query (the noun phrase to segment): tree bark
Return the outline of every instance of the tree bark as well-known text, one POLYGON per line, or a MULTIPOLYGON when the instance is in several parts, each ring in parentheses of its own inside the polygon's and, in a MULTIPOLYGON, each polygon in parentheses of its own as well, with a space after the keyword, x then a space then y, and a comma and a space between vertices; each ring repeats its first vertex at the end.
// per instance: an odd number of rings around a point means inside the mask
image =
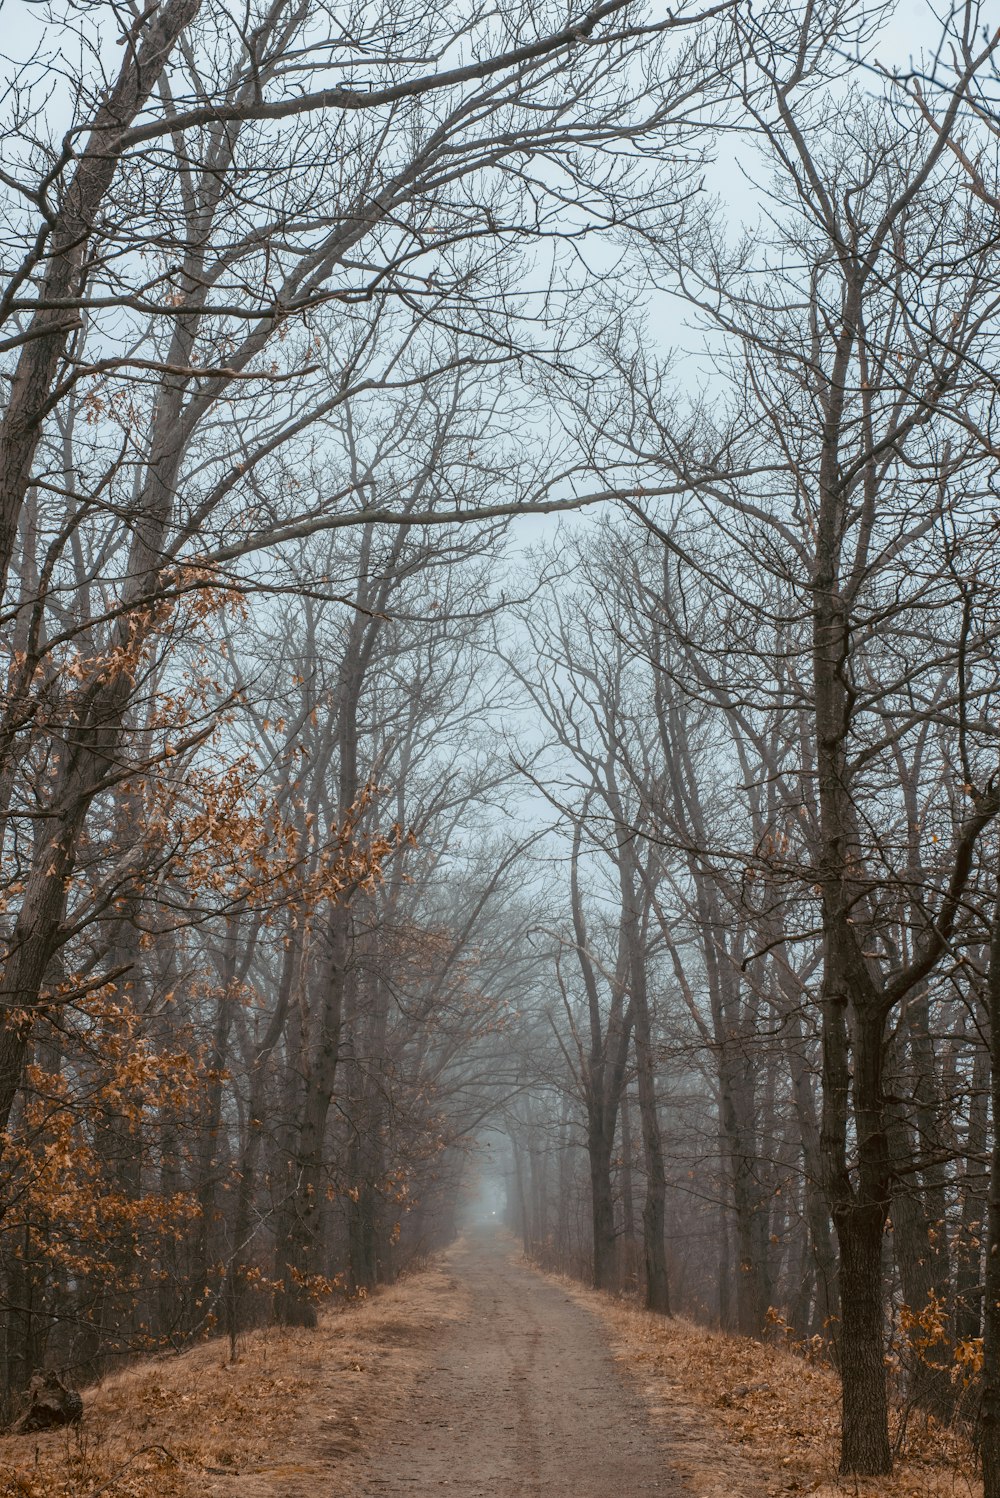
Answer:
POLYGON ((316 1314, 307 1289, 308 1276, 314 1272, 323 1193, 326 1125, 338 1067, 342 1018, 348 974, 348 935, 350 915, 347 907, 333 907, 329 929, 331 952, 325 975, 316 1041, 310 1056, 304 1101, 293 1161, 293 1177, 280 1221, 277 1273, 280 1283, 274 1302, 275 1318, 287 1325, 315 1326, 316 1314))
POLYGON ((1000 1117, 1000 896, 999 892, 993 911, 987 993, 990 1057, 990 1091, 992 1126, 987 1212, 983 1323, 983 1377, 980 1413, 980 1449, 983 1477, 983 1498, 1000 1498, 1000 1129, 997 1122, 1000 1117))
POLYGON ((595 1289, 611 1290, 617 1288, 617 1260, 611 1163, 614 1144, 608 1139, 605 1121, 598 1115, 591 1119, 588 1131, 588 1145, 592 1206, 593 1259, 592 1277, 595 1289))
POLYGON ((665 1316, 671 1316, 665 1237, 666 1185, 663 1151, 656 1097, 655 1069, 644 955, 637 934, 633 947, 632 990, 635 1014, 635 1042, 638 1091, 646 1176, 646 1194, 643 1209, 643 1236, 645 1271, 645 1302, 647 1309, 665 1316))
POLYGON ((990 1091, 991 1051, 973 1035, 974 1054, 968 1131, 965 1143, 965 1169, 960 1182, 961 1202, 960 1228, 956 1250, 956 1292, 955 1335, 958 1341, 980 1337, 982 1330, 981 1288, 983 1277, 983 1256, 981 1247, 976 1246, 984 1237, 986 1203, 980 1161, 987 1150, 988 1122, 987 1110, 990 1091))
POLYGON ((891 1472, 892 1458, 888 1432, 888 1404, 884 1355, 885 1339, 882 1273, 882 1243, 885 1220, 884 1204, 850 1204, 834 1212, 841 1257, 840 1280, 841 1308, 840 1357, 842 1384, 842 1441, 840 1474, 891 1472))

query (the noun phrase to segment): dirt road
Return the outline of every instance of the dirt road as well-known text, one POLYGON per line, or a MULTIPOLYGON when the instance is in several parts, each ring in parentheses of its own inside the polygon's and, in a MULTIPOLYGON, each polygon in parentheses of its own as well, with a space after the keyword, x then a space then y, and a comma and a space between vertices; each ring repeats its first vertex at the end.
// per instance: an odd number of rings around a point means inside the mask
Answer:
POLYGON ((464 1303, 462 1318, 443 1328, 407 1409, 381 1442, 360 1482, 359 1498, 401 1494, 430 1498, 448 1489, 462 1498, 674 1498, 686 1491, 672 1473, 663 1444, 642 1403, 614 1363, 600 1325, 587 1309, 565 1295, 559 1286, 515 1262, 509 1241, 478 1233, 450 1253, 448 1266, 464 1303))

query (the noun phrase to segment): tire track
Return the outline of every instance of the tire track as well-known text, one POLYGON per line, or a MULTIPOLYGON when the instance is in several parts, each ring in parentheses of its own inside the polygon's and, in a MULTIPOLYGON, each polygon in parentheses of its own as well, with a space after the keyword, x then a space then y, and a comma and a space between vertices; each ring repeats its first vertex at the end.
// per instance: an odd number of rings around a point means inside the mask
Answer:
POLYGON ((358 1498, 382 1498, 405 1493, 414 1498, 433 1498, 450 1490, 464 1498, 623 1498, 673 1498, 684 1491, 637 1391, 624 1379, 614 1361, 597 1319, 558 1287, 510 1258, 509 1241, 481 1234, 466 1240, 449 1254, 448 1267, 468 1299, 469 1312, 462 1322, 443 1328, 409 1409, 390 1439, 371 1458, 358 1498))

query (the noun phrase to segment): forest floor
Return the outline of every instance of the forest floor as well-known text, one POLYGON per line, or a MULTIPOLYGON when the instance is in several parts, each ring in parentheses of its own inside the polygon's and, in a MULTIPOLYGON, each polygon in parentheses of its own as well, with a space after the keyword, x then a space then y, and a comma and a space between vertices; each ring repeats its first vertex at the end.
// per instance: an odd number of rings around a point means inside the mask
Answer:
POLYGON ((511 1238, 479 1233, 459 1243, 435 1264, 366 1303, 324 1316, 318 1332, 267 1330, 244 1338, 235 1364, 221 1340, 127 1369, 86 1394, 86 1416, 79 1430, 0 1439, 0 1498, 435 1498, 446 1491, 463 1498, 757 1498, 804 1492, 893 1498, 977 1492, 961 1442, 929 1426, 916 1430, 892 1480, 838 1484, 835 1477, 836 1378, 787 1352, 658 1318, 523 1265, 511 1238))
MULTIPOLYGON (((905 1414, 905 1440, 900 1442, 892 1477, 877 1479, 838 1478, 840 1379, 827 1364, 811 1361, 791 1348, 720 1333, 679 1317, 667 1321, 637 1307, 635 1303, 590 1290, 562 1277, 546 1276, 603 1323, 616 1361, 637 1384, 654 1421, 669 1432, 670 1465, 685 1478, 685 1491, 703 1498, 714 1498, 720 1490, 716 1477, 721 1463, 725 1478, 721 1489, 739 1498, 782 1498, 786 1495, 811 1494, 815 1498, 954 1498, 982 1498, 970 1442, 964 1434, 912 1409, 905 1414)), ((903 1415, 893 1408, 889 1431, 895 1439, 903 1415)))

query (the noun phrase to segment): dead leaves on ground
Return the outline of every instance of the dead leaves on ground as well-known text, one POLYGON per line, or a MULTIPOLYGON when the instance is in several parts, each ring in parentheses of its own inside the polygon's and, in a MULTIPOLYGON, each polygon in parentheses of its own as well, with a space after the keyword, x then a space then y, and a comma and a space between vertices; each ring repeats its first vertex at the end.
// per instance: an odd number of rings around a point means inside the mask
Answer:
POLYGON ((265 1329, 242 1338, 237 1363, 228 1362, 228 1344, 216 1338, 174 1356, 157 1358, 125 1370, 86 1392, 82 1426, 25 1437, 0 1437, 0 1498, 206 1498, 210 1495, 284 1495, 291 1491, 291 1472, 330 1498, 344 1498, 354 1490, 351 1465, 377 1441, 380 1427, 409 1395, 424 1357, 419 1349, 439 1323, 459 1313, 460 1297, 447 1290, 447 1277, 432 1269, 370 1300, 324 1316, 317 1331, 265 1329))
MULTIPOLYGON (((575 1287, 573 1293, 598 1313, 609 1329, 616 1354, 637 1376, 646 1389, 655 1388, 654 1404, 675 1412, 682 1405, 711 1424, 720 1438, 743 1455, 760 1477, 755 1490, 762 1495, 815 1494, 822 1498, 854 1494, 872 1498, 937 1498, 956 1493, 977 1498, 981 1491, 968 1441, 925 1415, 909 1415, 905 1446, 892 1477, 880 1479, 837 1478, 840 1385, 835 1372, 785 1349, 711 1331, 681 1319, 667 1321, 602 1295, 575 1287)), ((705 1454, 706 1473, 711 1465, 711 1448, 705 1454)))

